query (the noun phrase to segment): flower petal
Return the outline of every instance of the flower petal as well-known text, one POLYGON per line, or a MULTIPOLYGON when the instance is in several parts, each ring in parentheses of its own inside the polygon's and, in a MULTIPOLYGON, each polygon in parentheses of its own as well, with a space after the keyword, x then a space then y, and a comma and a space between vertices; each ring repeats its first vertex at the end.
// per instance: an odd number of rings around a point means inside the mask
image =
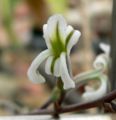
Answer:
POLYGON ((63 16, 59 14, 55 15, 52 15, 54 16, 50 17, 47 23, 47 31, 49 35, 50 40, 53 36, 54 36, 56 32, 57 24, 58 24, 59 31, 62 38, 66 37, 65 36, 65 33, 67 25, 67 24, 63 16))
POLYGON ((92 101, 100 98, 104 96, 107 92, 108 83, 107 78, 106 76, 102 75, 100 78, 101 84, 99 88, 97 89, 99 90, 95 90, 91 91, 93 90, 89 91, 86 91, 82 96, 83 100, 90 101, 92 101))
POLYGON ((64 53, 61 53, 60 60, 61 64, 60 62, 61 66, 61 74, 60 72, 62 80, 64 84, 64 89, 74 88, 75 87, 75 83, 74 82, 71 78, 68 72, 68 69, 66 63, 66 53, 62 52, 64 53))
POLYGON ((102 43, 101 42, 100 47, 108 56, 110 53, 110 46, 107 44, 102 43))
POLYGON ((40 74, 38 69, 40 65, 47 57, 51 55, 50 51, 48 50, 46 50, 42 52, 35 58, 30 67, 28 70, 28 73, 27 73, 30 80, 34 82, 35 83, 41 83, 45 82, 45 81, 44 77, 40 74))
POLYGON ((45 72, 50 75, 52 75, 51 69, 51 65, 54 58, 53 56, 49 56, 47 60, 46 61, 45 68, 45 72))
POLYGON ((60 58, 57 58, 54 65, 54 76, 59 77, 60 75, 60 67, 61 69, 60 62, 60 58))
POLYGON ((67 27, 66 34, 66 38, 70 33, 70 32, 74 30, 72 26, 68 25, 67 27))
POLYGON ((100 54, 102 55, 98 55, 95 60, 93 64, 93 65, 95 69, 100 69, 105 70, 108 66, 110 61, 108 56, 105 54, 100 54))
POLYGON ((47 31, 47 24, 44 24, 43 27, 43 36, 46 42, 47 47, 50 48, 51 48, 50 40, 49 35, 47 31))
POLYGON ((72 36, 69 41, 66 47, 67 47, 68 54, 70 54, 70 52, 73 46, 78 42, 79 38, 81 35, 80 31, 75 30, 72 35, 72 36))

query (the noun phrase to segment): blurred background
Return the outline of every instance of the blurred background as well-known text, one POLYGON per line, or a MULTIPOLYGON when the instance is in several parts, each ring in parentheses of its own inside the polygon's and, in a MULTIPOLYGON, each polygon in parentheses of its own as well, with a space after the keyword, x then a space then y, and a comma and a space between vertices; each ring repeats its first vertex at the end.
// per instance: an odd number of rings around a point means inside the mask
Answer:
MULTIPOLYGON (((0 0, 0 115, 10 115, 20 113, 25 113, 34 109, 40 106, 47 100, 50 95, 55 82, 52 77, 45 74, 43 64, 40 71, 44 74, 48 80, 46 84, 41 84, 34 85, 36 84, 31 83, 27 77, 27 71, 29 66, 34 58, 42 51, 46 49, 46 45, 43 36, 42 26, 46 23, 48 18, 52 15, 56 13, 60 13, 66 18, 67 22, 71 25, 76 29, 81 31, 82 35, 77 45, 75 45, 71 52, 71 59, 73 75, 75 75, 93 68, 91 67, 94 60, 97 55, 103 52, 99 47, 99 43, 104 43, 109 44, 111 37, 111 26, 112 4, 112 0, 0 0)), ((81 94, 76 91, 71 91, 69 95, 65 99, 65 104, 70 104, 75 103, 81 100, 78 96, 81 94)), ((92 110, 88 112, 99 112, 99 110, 92 110)), ((79 92, 83 91, 81 87, 79 92)))

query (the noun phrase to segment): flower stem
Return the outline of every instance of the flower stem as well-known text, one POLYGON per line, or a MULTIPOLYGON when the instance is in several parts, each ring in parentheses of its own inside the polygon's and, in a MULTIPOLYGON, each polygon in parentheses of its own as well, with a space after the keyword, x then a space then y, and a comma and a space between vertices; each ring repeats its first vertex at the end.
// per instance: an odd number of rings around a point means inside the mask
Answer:
POLYGON ((55 118, 59 118, 59 111, 61 107, 61 105, 63 101, 65 94, 65 92, 63 88, 63 83, 60 77, 57 82, 57 87, 59 90, 59 97, 54 103, 54 112, 53 117, 55 118))

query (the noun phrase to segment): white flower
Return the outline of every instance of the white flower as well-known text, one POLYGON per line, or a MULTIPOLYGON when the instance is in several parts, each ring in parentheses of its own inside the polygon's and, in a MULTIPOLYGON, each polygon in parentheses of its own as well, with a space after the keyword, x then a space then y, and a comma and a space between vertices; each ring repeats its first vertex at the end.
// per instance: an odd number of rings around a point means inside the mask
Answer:
POLYGON ((28 76, 30 80, 36 83, 41 83, 45 82, 45 81, 44 77, 40 74, 38 69, 41 63, 45 60, 46 60, 45 68, 45 72, 48 74, 53 75, 57 77, 61 77, 62 80, 64 84, 64 89, 74 88, 75 87, 75 83, 74 82, 71 78, 68 72, 68 70, 66 62, 66 55, 69 55, 72 47, 76 44, 79 39, 79 38, 81 34, 79 31, 75 30, 70 26, 68 26, 64 18, 60 15, 53 15, 53 16, 49 18, 48 23, 43 26, 44 38, 46 42, 48 49, 42 52, 35 58, 30 67, 28 71, 28 76))
POLYGON ((100 73, 98 77, 100 81, 100 83, 101 83, 99 88, 96 90, 88 86, 85 86, 85 91, 82 96, 83 99, 87 101, 90 101, 95 100, 99 98, 100 98, 107 93, 108 87, 108 78, 104 74, 103 72, 108 68, 110 61, 110 55, 109 57, 110 51, 110 46, 102 43, 103 44, 100 44, 101 49, 104 51, 104 54, 101 54, 97 56, 93 64, 93 65, 96 70, 100 70, 101 71, 101 75, 100 73))

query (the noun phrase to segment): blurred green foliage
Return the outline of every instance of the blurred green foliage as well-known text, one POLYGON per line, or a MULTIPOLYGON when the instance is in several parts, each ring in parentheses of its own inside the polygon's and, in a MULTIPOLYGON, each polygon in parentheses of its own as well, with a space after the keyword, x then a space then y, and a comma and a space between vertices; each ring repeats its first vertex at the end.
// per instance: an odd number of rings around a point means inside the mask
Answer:
POLYGON ((17 40, 17 39, 14 33, 13 34, 12 26, 13 18, 12 20, 13 16, 12 15, 14 7, 15 6, 18 1, 19 3, 19 0, 2 0, 2 10, 3 16, 4 26, 8 33, 10 41, 11 41, 13 46, 17 46, 18 45, 17 40))
POLYGON ((66 9, 66 0, 46 0, 50 3, 52 12, 58 12, 61 13, 59 12, 64 13, 66 9))

